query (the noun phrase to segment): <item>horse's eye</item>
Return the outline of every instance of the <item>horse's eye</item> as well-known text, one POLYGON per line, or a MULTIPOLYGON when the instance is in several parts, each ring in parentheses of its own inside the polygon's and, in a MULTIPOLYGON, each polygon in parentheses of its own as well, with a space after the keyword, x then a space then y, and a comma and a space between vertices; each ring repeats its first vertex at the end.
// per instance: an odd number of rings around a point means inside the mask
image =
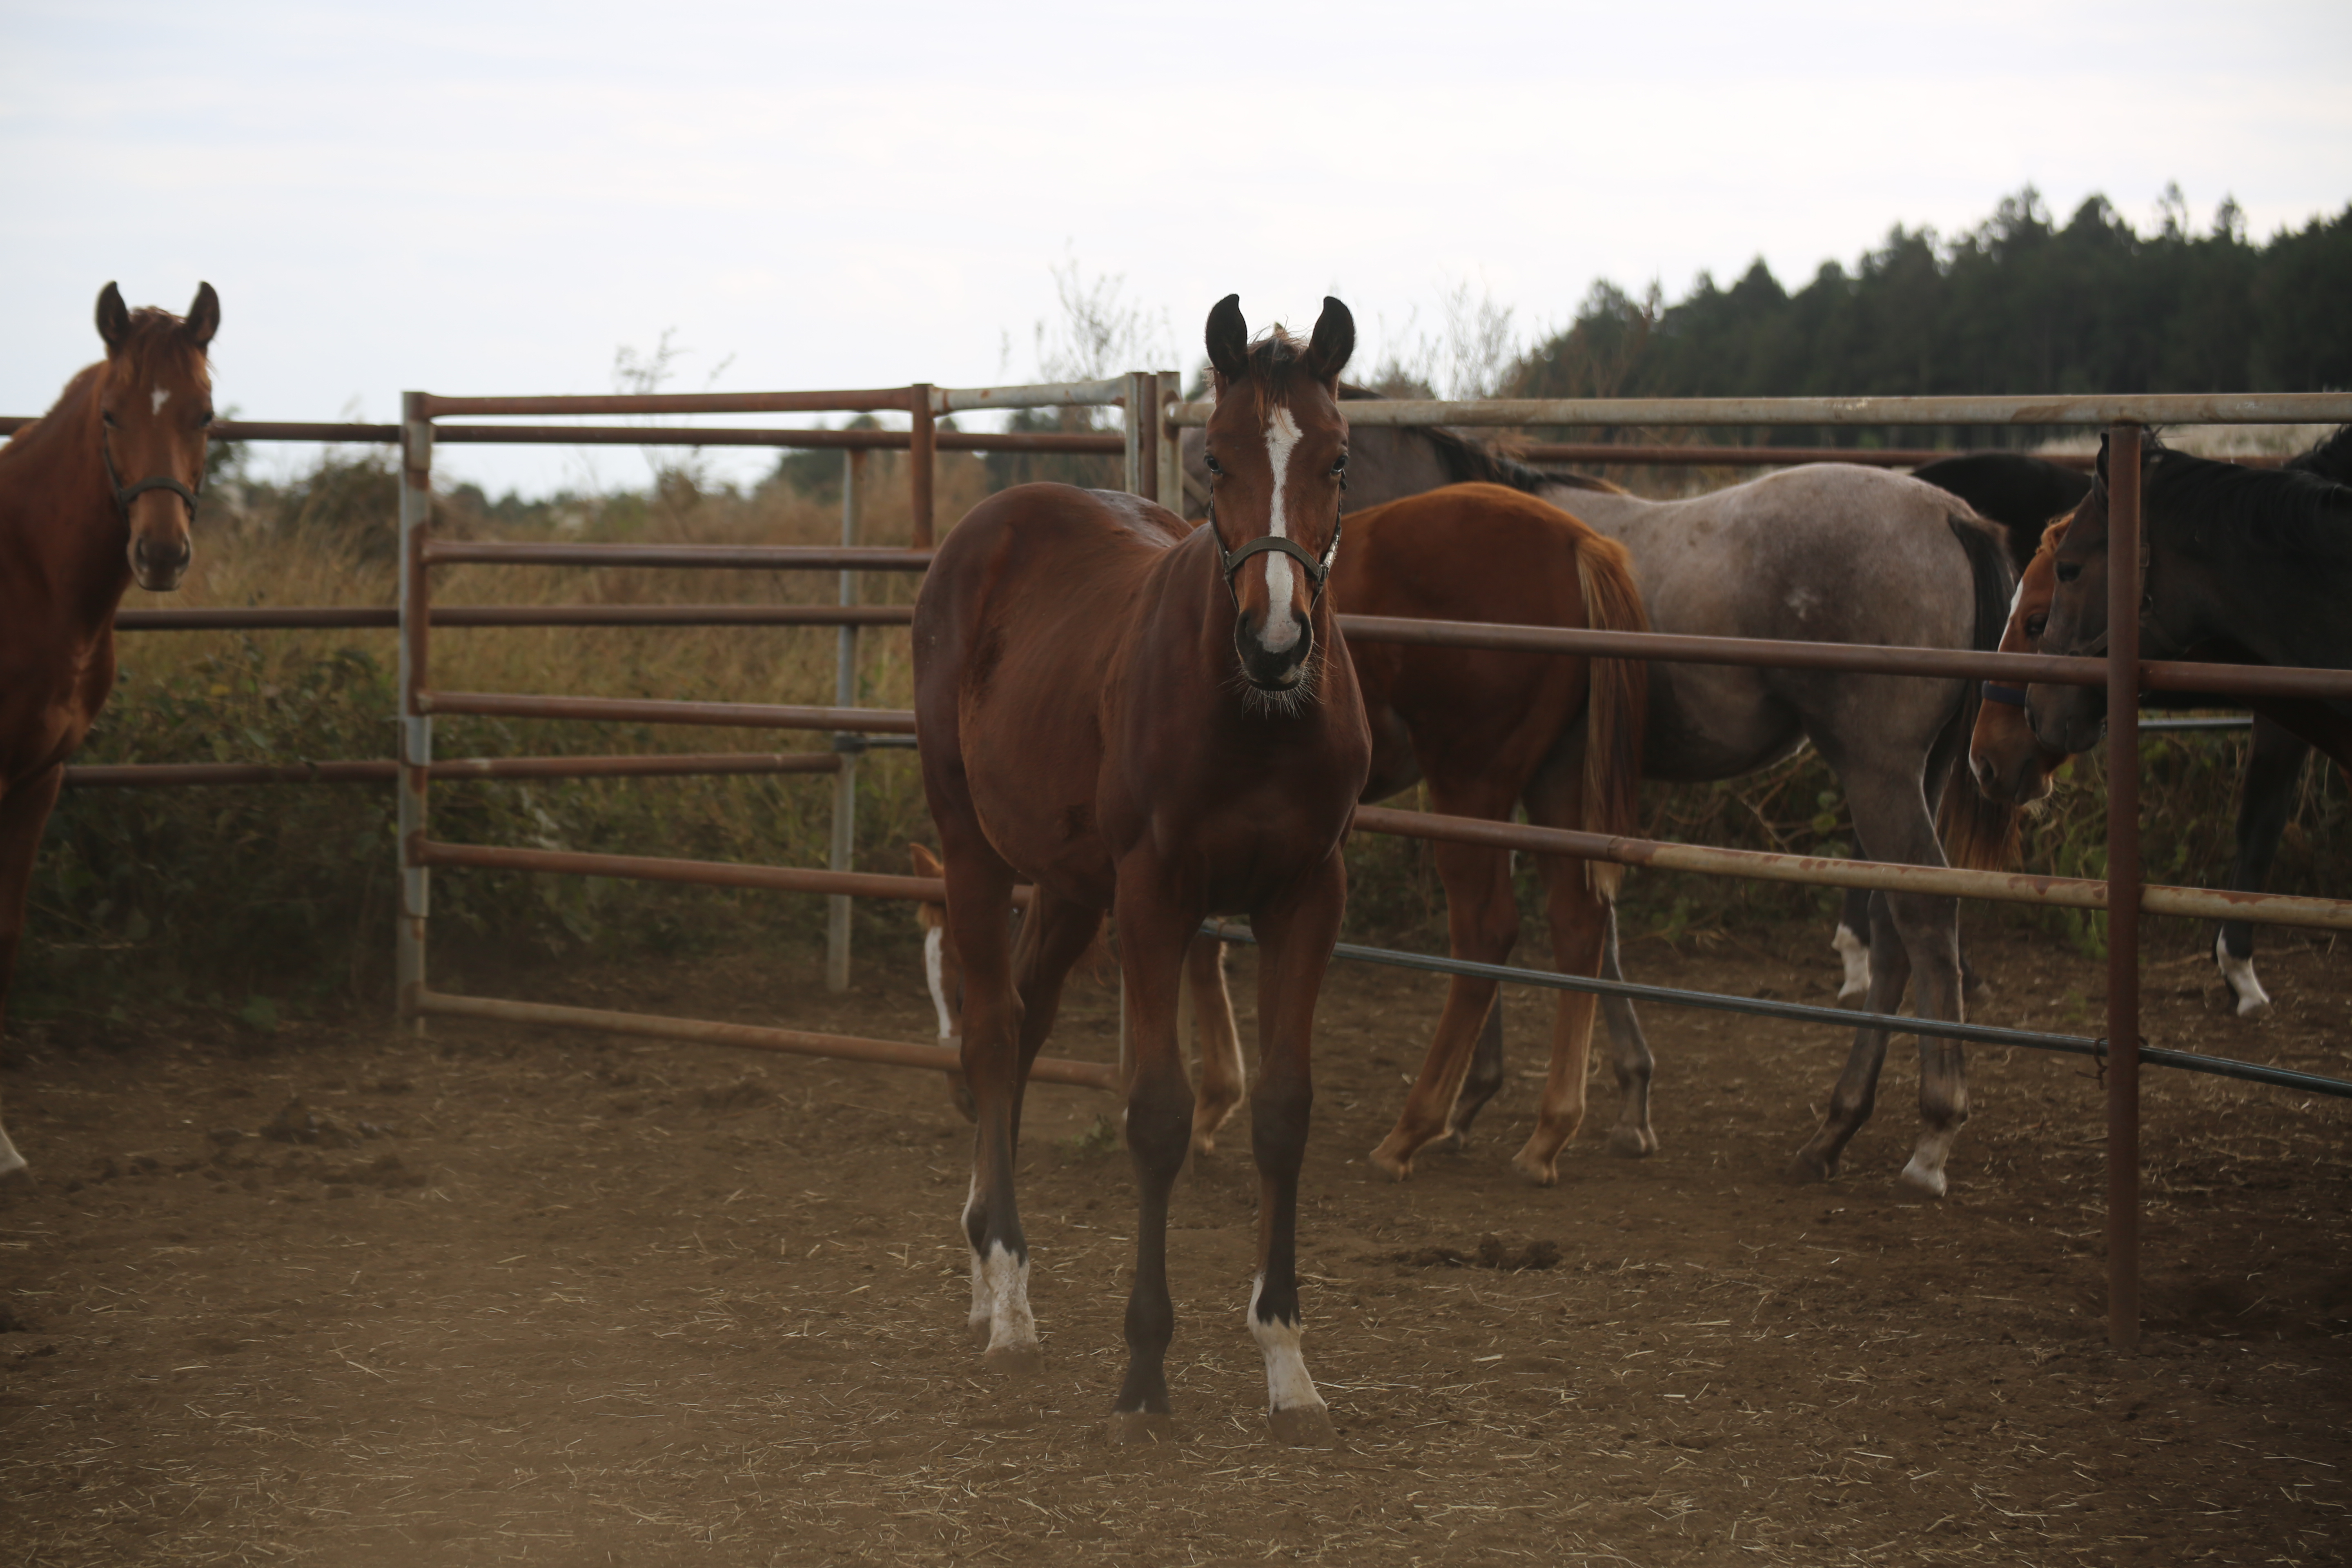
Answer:
POLYGON ((1209 455, 1205 457, 1205 464, 1211 475, 1221 477, 1224 471, 1221 464, 1213 455, 1209 455))
POLYGON ((1331 471, 1335 474, 1344 473, 1348 466, 1349 460, 1348 453, 1343 452, 1338 456, 1333 464, 1331 471))
POLYGON ((2063 584, 2072 584, 2081 576, 2082 565, 2076 563, 2061 563, 2056 565, 2055 574, 2057 580, 2063 584))
POLYGON ((117 427, 115 418, 111 411, 102 411, 101 416, 102 426, 110 430, 117 427))
POLYGON ((202 410, 197 416, 195 423, 199 428, 206 427, 213 424, 215 419, 215 411, 208 407, 202 410))
POLYGON ((2046 615, 2038 614, 2028 616, 2023 629, 2029 637, 2037 639, 2042 635, 2047 620, 2046 615))

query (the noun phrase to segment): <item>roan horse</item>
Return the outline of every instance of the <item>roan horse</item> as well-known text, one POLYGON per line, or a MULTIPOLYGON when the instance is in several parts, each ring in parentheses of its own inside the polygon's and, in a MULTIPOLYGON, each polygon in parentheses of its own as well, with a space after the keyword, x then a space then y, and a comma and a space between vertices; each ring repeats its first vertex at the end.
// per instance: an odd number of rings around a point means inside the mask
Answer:
MULTIPOLYGON (((1932 485, 1877 469, 1832 464, 1801 466, 1696 499, 1659 502, 1631 497, 1598 480, 1560 479, 1509 461, 1447 431, 1370 426, 1356 432, 1350 495, 1391 484, 1377 500, 1463 478, 1487 478, 1541 495, 1628 549, 1653 628, 1663 633, 1990 649, 2005 621, 2014 576, 2001 532, 1932 485)), ((1738 776, 1784 759, 1810 740, 1844 784, 1861 855, 1889 860, 1943 865, 1937 818, 1957 863, 1984 869, 2001 864, 2015 812, 1984 800, 1965 778, 1967 740, 1979 700, 1977 683, 1823 671, 1653 664, 1643 770, 1652 779, 1697 783, 1738 776)), ((1873 951, 1893 956, 1872 966, 1867 1006, 1891 1014, 1916 971, 1921 1019, 1962 1017, 1955 900, 1904 893, 1872 897, 1873 951)), ((1935 1195, 1946 1191, 1945 1159, 1968 1110, 1960 1046, 1923 1033, 1920 1102, 1925 1129, 1902 1179, 1935 1195)), ((1812 1182, 1833 1175, 1841 1152, 1870 1114, 1887 1039, 1882 1031, 1860 1029, 1821 1127, 1792 1160, 1790 1176, 1812 1182)), ((1500 1063, 1475 1065, 1454 1114, 1458 1131, 1478 1109, 1481 1088, 1501 1083, 1500 1063)), ((1639 1022, 1630 1003, 1603 1007, 1622 1058, 1639 1022)), ((1604 948, 1604 974, 1619 976, 1613 942, 1604 948)))
MULTIPOLYGON (((175 588, 192 556, 191 531, 213 414, 205 351, 218 326, 218 300, 211 285, 202 283, 185 320, 151 307, 131 312, 111 282, 99 297, 96 320, 108 358, 74 376, 51 409, 0 447, 0 1025, 14 961, 25 927, 26 899, 36 849, 62 782, 64 763, 86 737, 114 682, 113 616, 130 584, 158 592, 175 588)), ((0 1175, 23 1167, 25 1161, 0 1130, 0 1175)))
POLYGON ((1193 1095, 1176 1037, 1177 994, 1189 942, 1211 912, 1246 911, 1264 947, 1259 1003, 1261 1072, 1253 1095, 1253 1147, 1261 1177, 1258 1269, 1246 1317, 1267 1371, 1270 1430, 1286 1443, 1329 1443, 1334 1428, 1303 1361, 1296 1253, 1297 1185, 1311 1105, 1310 1042, 1316 1003, 1344 910, 1342 844, 1371 755, 1362 706, 1325 583, 1335 549, 1349 435, 1335 393, 1355 334, 1346 307, 1328 299, 1307 345, 1277 333, 1252 346, 1235 297, 1211 311, 1206 336, 1217 395, 1207 440, 1214 482, 1213 524, 1199 530, 1139 498, 1040 483, 1001 491, 971 511, 941 545, 917 601, 914 632, 917 722, 926 795, 942 839, 950 934, 965 968, 962 1065, 978 1111, 972 1180, 963 1215, 974 1284, 970 1325, 992 1366, 1022 1372, 1042 1362, 1026 1289, 1027 1253, 1014 1195, 1014 1161, 1026 1071, 1050 1031, 1065 975, 1110 911, 1118 920, 1128 1035, 1126 1132, 1139 1185, 1135 1281, 1125 1316, 1129 1358, 1108 1429, 1113 1440, 1158 1438, 1171 1429, 1164 1359, 1174 1328, 1164 1257, 1170 1193, 1186 1153, 1193 1095), (1015 947, 1007 937, 1015 877, 1035 886, 1015 947))

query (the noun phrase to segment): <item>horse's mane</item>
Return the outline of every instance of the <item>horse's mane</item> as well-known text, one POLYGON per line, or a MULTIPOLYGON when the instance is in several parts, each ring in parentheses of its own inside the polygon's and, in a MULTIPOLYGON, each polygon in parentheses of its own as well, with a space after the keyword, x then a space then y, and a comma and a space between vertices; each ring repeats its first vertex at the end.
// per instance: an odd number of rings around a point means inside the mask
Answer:
MULTIPOLYGON (((1544 470, 1497 452, 1488 444, 1440 426, 1399 427, 1399 433, 1423 439, 1433 449, 1450 483, 1486 482, 1537 495, 1552 486, 1619 494, 1618 487, 1581 474, 1544 470)), ((1344 382, 1340 388, 1341 402, 1385 400, 1384 393, 1344 382)))
POLYGON ((2302 453, 2287 460, 2281 466, 2286 469, 2314 474, 2339 484, 2352 484, 2352 425, 2345 425, 2302 453))
MULTIPOLYGON (((2260 468, 2200 458, 2167 446, 2151 434, 2146 440, 2150 468, 2144 495, 2151 527, 2171 523, 2189 529, 2191 539, 2219 544, 2234 536, 2271 550, 2305 555, 2318 554, 2352 561, 2352 489, 2304 467, 2260 468)), ((2340 434, 2307 457, 2316 457, 2342 438, 2340 434)))

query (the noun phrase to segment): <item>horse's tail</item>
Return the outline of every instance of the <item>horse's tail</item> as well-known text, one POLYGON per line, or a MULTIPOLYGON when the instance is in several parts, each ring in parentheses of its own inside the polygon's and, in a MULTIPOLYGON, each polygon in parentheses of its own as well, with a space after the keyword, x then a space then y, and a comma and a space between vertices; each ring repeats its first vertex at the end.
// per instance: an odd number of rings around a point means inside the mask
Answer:
MULTIPOLYGON (((1969 680, 1956 723, 1958 735, 1938 812, 1938 829, 1949 863, 1969 869, 2000 869, 2012 861, 2019 850, 2021 813, 2016 805, 1992 802, 1977 787, 1969 763, 1969 742, 1982 701, 1982 682, 1969 680)), ((2006 626, 2017 575, 1995 527, 1955 514, 1947 521, 1969 560, 1973 587, 1974 623, 1970 647, 1980 651, 1997 650, 2006 626)))
MULTIPOLYGON (((1590 658, 1581 827, 1587 831, 1630 837, 1639 829, 1639 795, 1647 703, 1648 665, 1643 659, 1590 658)), ((1586 627, 1598 630, 1647 631, 1650 626, 1627 551, 1621 543, 1586 529, 1577 544, 1577 562, 1586 627)), ((1614 862, 1586 861, 1588 884, 1604 899, 1614 900, 1624 868, 1614 862)))

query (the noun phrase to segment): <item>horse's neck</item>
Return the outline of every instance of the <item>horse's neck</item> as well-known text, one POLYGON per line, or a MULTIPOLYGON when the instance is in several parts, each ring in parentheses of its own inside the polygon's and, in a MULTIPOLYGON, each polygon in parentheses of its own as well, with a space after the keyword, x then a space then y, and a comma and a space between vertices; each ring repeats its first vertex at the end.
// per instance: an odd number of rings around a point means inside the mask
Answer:
POLYGON ((104 631, 131 580, 127 556, 127 534, 105 473, 95 399, 76 395, 86 388, 78 383, 53 410, 7 445, 0 467, 0 559, 6 563, 5 574, 35 608, 45 607, 67 625, 48 627, 48 633, 89 638, 104 631))

